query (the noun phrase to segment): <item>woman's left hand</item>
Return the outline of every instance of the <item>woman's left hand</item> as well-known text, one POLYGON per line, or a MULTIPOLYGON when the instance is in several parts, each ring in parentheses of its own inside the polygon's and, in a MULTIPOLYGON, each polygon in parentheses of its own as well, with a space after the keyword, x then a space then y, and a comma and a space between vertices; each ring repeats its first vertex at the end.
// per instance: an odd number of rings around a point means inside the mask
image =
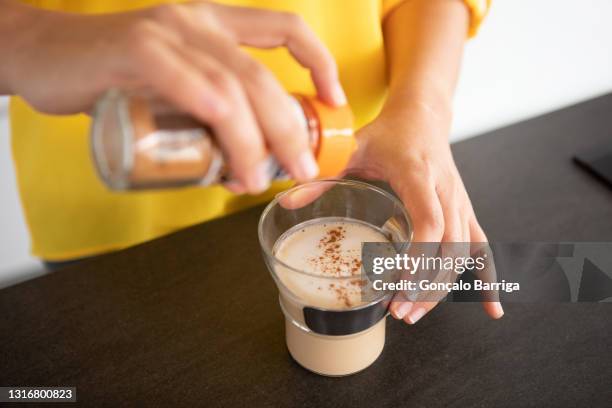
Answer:
MULTIPOLYGON (((487 238, 478 222, 469 198, 453 159, 448 139, 451 118, 450 107, 442 107, 415 100, 408 105, 386 106, 377 118, 357 132, 358 148, 347 168, 366 178, 378 179, 388 182, 407 208, 412 220, 414 229, 414 242, 487 242, 487 238)), ((437 302, 412 302, 400 300, 396 296, 389 307, 393 316, 410 324, 414 324, 436 306, 437 302)), ((504 312, 499 302, 483 302, 484 310, 494 319, 500 318, 504 312)))

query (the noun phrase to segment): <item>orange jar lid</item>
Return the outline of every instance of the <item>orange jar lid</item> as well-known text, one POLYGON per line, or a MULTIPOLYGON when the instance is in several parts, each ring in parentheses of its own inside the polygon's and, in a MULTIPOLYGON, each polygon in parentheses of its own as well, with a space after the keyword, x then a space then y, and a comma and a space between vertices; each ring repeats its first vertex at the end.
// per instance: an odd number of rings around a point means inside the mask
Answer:
POLYGON ((314 154, 319 166, 319 178, 326 178, 338 176, 345 168, 356 147, 356 141, 354 135, 354 119, 353 114, 349 106, 333 107, 329 106, 312 96, 294 95, 300 103, 308 121, 308 126, 311 131, 318 134, 318 138, 315 137, 314 154))

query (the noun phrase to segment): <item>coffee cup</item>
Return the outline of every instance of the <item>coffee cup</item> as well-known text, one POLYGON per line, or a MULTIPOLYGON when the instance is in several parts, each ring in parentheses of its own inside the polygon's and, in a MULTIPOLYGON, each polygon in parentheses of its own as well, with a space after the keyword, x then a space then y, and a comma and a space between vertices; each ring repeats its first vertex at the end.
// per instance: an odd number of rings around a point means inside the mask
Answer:
POLYGON ((286 341, 289 352, 295 361, 308 370, 325 376, 341 376, 353 374, 366 368, 378 358, 384 347, 389 294, 373 292, 367 272, 362 270, 361 247, 363 242, 381 242, 404 243, 411 241, 412 226, 409 216, 399 200, 384 190, 363 182, 351 180, 321 180, 297 186, 280 194, 266 207, 260 219, 258 233, 264 259, 279 290, 279 303, 285 318, 286 341))

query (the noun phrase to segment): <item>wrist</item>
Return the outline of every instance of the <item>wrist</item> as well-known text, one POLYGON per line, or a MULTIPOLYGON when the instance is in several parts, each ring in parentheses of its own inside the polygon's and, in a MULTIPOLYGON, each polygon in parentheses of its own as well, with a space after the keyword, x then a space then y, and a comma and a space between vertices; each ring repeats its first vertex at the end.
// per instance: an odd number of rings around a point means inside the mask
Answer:
POLYGON ((391 92, 378 118, 391 124, 393 128, 410 138, 413 144, 421 140, 426 143, 439 142, 447 146, 452 119, 452 106, 451 99, 442 94, 430 90, 405 88, 400 92, 391 92))
POLYGON ((388 97, 382 109, 381 115, 392 115, 398 117, 403 117, 410 118, 414 115, 449 125, 452 119, 452 94, 439 90, 434 87, 414 86, 397 86, 390 88, 388 97))

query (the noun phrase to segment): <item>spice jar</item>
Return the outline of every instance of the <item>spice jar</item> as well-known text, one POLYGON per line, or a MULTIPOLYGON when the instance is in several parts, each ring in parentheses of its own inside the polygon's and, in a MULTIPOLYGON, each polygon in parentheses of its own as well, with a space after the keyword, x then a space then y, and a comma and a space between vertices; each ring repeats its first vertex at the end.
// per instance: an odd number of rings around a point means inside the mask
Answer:
MULTIPOLYGON (((106 185, 115 190, 149 189, 174 187, 188 185, 210 185, 227 181, 232 178, 211 128, 159 98, 143 93, 129 93, 114 89, 107 92, 96 104, 91 133, 92 156, 99 175, 106 185)), ((356 145, 353 133, 353 116, 348 106, 332 108, 312 97, 294 94, 293 99, 296 113, 310 138, 310 146, 320 168, 319 178, 334 177, 345 167, 356 145)), ((273 156, 268 157, 269 179, 281 179, 289 177, 273 156)))

